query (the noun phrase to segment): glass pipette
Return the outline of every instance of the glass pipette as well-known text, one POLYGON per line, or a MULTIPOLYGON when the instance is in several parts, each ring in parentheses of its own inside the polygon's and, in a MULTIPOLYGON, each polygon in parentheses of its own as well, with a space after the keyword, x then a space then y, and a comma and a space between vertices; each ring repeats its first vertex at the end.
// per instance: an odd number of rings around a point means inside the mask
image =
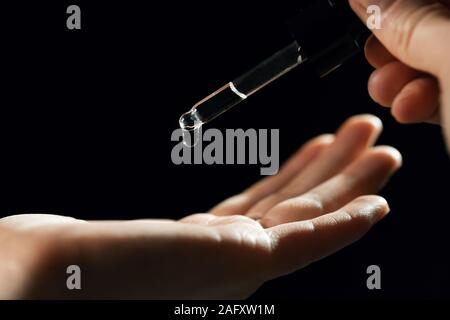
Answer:
POLYGON ((291 70, 306 60, 302 55, 300 46, 294 40, 292 43, 274 54, 243 75, 230 82, 197 103, 187 112, 182 115, 179 120, 180 127, 185 130, 194 130, 217 117, 282 75, 291 70))

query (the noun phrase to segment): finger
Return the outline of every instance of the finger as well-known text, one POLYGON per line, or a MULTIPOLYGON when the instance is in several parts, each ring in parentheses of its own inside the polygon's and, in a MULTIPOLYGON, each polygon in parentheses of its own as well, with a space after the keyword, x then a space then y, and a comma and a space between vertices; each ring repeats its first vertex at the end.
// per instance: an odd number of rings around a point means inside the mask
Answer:
POLYGON ((222 202, 209 211, 211 214, 218 215, 222 215, 245 214, 249 208, 266 196, 277 191, 287 183, 298 173, 306 167, 311 162, 328 146, 334 141, 334 135, 322 135, 311 140, 296 152, 283 166, 277 175, 268 177, 260 181, 245 191, 222 202))
POLYGON ((391 106, 395 98, 408 83, 422 75, 423 73, 413 69, 398 61, 395 61, 387 64, 373 72, 369 80, 368 87, 369 93, 373 100, 383 106, 387 107, 391 106))
POLYGON ((218 216, 211 214, 193 214, 182 219, 178 221, 182 223, 201 225, 205 226, 233 225, 234 224, 248 224, 261 228, 263 227, 260 224, 254 220, 248 217, 241 215, 236 215, 218 216))
POLYGON ((448 63, 448 53, 450 50, 450 41, 448 41, 448 35, 450 31, 450 12, 443 4, 436 1, 416 0, 384 0, 380 1, 366 0, 350 0, 350 4, 354 10, 365 23, 370 15, 367 11, 367 7, 374 4, 379 6, 381 10, 381 28, 372 30, 375 35, 392 54, 401 61, 414 68, 420 70, 439 76, 444 69, 441 63, 448 63), (436 49, 436 44, 439 44, 439 50, 436 49))
POLYGON ((410 82, 405 86, 395 98, 392 105, 392 113, 396 120, 402 123, 414 123, 428 121, 433 122, 440 119, 436 119, 439 107, 439 86, 437 80, 432 77, 421 77, 410 82))
POLYGON ((259 202, 249 210, 248 215, 254 218, 260 218, 269 210, 277 204, 287 199, 301 194, 315 187, 319 184, 328 179, 337 173, 350 163, 369 147, 372 145, 380 133, 382 128, 382 123, 378 118, 370 115, 359 115, 351 118, 344 123, 338 131, 334 142, 319 155, 316 160, 312 162, 285 186, 275 193, 267 197, 259 202))
POLYGON ((185 217, 179 220, 179 222, 191 224, 206 225, 207 225, 213 220, 218 217, 214 216, 216 215, 209 214, 197 213, 198 214, 193 214, 185 217))
POLYGON ((388 213, 389 209, 387 203, 383 198, 376 196, 365 196, 357 199, 336 212, 324 215, 311 220, 290 223, 280 225, 267 229, 268 233, 273 240, 273 265, 269 277, 275 277, 292 272, 329 255, 337 251, 362 237, 371 227, 388 213))
POLYGON ((371 65, 375 68, 379 68, 389 63, 397 60, 381 43, 373 34, 368 39, 365 45, 365 54, 366 58, 371 65))
POLYGON ((286 200, 276 206, 269 211, 260 222, 265 227, 270 227, 285 223, 315 218, 327 212, 332 212, 340 208, 359 196, 378 192, 387 181, 392 174, 400 167, 402 162, 400 153, 396 149, 386 146, 380 146, 369 150, 350 165, 341 173, 301 196, 286 200))

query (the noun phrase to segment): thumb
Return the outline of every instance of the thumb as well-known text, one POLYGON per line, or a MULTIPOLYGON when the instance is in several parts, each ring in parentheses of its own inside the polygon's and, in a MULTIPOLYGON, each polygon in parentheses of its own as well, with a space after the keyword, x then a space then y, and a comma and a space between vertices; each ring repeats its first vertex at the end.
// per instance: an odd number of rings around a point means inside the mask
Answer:
POLYGON ((440 2, 436 1, 418 0, 349 0, 352 8, 365 23, 374 12, 366 9, 371 5, 375 5, 379 7, 381 11, 381 28, 372 30, 375 35, 392 54, 398 59, 404 63, 416 69, 430 73, 442 79, 444 77, 443 72, 449 72, 450 62, 448 58, 450 50, 450 10, 440 2))

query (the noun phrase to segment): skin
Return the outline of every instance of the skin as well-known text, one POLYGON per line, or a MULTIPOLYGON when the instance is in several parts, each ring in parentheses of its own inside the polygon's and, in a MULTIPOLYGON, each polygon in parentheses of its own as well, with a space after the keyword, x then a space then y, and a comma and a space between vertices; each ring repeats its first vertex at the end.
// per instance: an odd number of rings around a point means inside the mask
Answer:
POLYGON ((386 146, 372 147, 382 128, 380 119, 368 114, 349 118, 334 135, 323 135, 308 142, 285 164, 277 175, 266 178, 239 194, 219 204, 207 213, 190 215, 180 220, 84 221, 62 216, 34 214, 12 216, 0 219, 0 298, 189 298, 244 298, 249 296, 264 282, 302 268, 341 249, 362 237, 370 228, 387 214, 389 209, 385 199, 374 195, 401 165, 401 157, 397 150, 386 146), (66 290, 66 267, 73 264, 80 265, 82 272, 82 290, 66 290))
POLYGON ((381 9, 381 30, 372 30, 373 34, 368 40, 365 47, 366 57, 370 64, 376 69, 370 77, 368 85, 369 93, 374 100, 383 106, 391 108, 392 115, 401 123, 410 123, 425 122, 441 124, 448 146, 450 146, 450 61, 449 57, 450 47, 450 0, 433 1, 428 0, 349 0, 351 7, 364 22, 368 19, 367 9, 368 5, 378 5, 381 9))

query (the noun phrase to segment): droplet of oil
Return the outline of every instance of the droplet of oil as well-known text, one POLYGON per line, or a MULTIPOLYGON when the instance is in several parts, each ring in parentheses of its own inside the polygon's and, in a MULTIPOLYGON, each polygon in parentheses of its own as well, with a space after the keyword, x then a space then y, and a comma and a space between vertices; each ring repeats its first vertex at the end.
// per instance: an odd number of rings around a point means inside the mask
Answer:
POLYGON ((193 109, 186 113, 181 116, 179 120, 179 124, 183 134, 183 144, 187 147, 195 147, 200 139, 201 133, 201 129, 203 122, 199 118, 195 109, 193 109))

